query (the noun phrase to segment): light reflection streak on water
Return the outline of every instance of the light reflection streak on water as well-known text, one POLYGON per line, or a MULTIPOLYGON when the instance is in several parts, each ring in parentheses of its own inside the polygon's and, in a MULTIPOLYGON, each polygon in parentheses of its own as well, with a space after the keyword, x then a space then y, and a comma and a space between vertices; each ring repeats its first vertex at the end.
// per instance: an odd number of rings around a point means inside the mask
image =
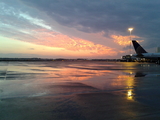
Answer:
POLYGON ((129 100, 133 100, 132 90, 128 90, 127 99, 129 100))
POLYGON ((133 100, 133 91, 134 83, 134 79, 133 75, 119 75, 117 78, 117 79, 116 83, 113 82, 112 84, 113 86, 118 85, 116 86, 121 86, 122 88, 126 86, 127 91, 126 94, 128 100, 133 100))
POLYGON ((127 93, 127 99, 130 100, 134 100, 133 96, 133 92, 134 88, 133 90, 134 86, 134 78, 133 77, 129 77, 127 81, 128 88, 127 93))
POLYGON ((130 77, 132 76, 128 77, 127 82, 128 89, 127 92, 127 99, 130 100, 134 100, 133 96, 133 92, 134 88, 133 90, 134 86, 134 77, 130 77))

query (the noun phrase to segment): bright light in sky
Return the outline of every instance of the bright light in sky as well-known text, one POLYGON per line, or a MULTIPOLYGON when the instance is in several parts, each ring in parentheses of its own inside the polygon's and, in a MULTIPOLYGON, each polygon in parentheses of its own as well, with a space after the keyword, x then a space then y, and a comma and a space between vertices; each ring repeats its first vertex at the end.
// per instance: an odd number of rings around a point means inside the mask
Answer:
POLYGON ((133 29, 134 28, 129 28, 127 29, 131 32, 133 29))
MULTIPOLYGON (((128 50, 129 42, 129 35, 125 30, 128 26, 133 25, 136 27, 137 35, 132 35, 133 38, 140 40, 146 38, 150 38, 144 35, 140 25, 142 25, 142 22, 140 22, 143 16, 139 14, 131 14, 131 11, 134 11, 138 13, 135 8, 130 6, 130 1, 123 4, 117 0, 110 1, 95 1, 95 0, 86 2, 70 0, 68 1, 57 1, 43 0, 39 1, 25 0, 1 0, 0 3, 0 48, 0 53, 1 57, 30 57, 65 58, 120 58, 121 55, 125 55, 129 49, 128 50), (111 11, 109 7, 116 8, 111 11), (123 5, 129 6, 124 8, 123 5), (143 38, 140 37, 142 34, 143 38)), ((132 32, 133 28, 128 29, 132 32)))

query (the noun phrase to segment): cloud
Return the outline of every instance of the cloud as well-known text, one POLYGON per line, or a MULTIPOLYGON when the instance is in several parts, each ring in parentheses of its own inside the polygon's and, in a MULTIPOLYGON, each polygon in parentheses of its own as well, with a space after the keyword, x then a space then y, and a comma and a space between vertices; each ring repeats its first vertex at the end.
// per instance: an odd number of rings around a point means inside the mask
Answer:
MULTIPOLYGON (((32 14, 28 12, 27 11, 26 13, 24 9, 18 9, 5 3, 6 2, 0 2, 0 15, 3 15, 3 17, 0 21, 0 30, 2 35, 5 36, 19 40, 31 43, 52 47, 63 48, 67 50, 74 51, 80 51, 80 52, 84 51, 88 52, 92 55, 104 55, 113 56, 117 54, 113 48, 105 46, 106 45, 97 44, 88 40, 80 38, 74 36, 69 36, 56 31, 53 27, 49 21, 48 23, 49 16, 48 18, 44 18, 42 17, 46 15, 39 16, 35 16, 33 15, 40 12, 34 11, 36 13, 32 14)), ((83 29, 83 25, 77 25, 77 28, 82 29, 83 29)), ((22 4, 20 3, 16 3, 20 5, 22 4)), ((103 32, 100 33, 104 34, 103 32)))
POLYGON ((27 48, 30 50, 35 50, 35 48, 27 48))
POLYGON ((160 10, 159 7, 160 1, 156 0, 150 1, 141 1, 137 0, 131 1, 109 0, 91 0, 93 1, 87 0, 86 1, 80 0, 53 0, 55 1, 49 0, 39 0, 38 2, 34 0, 20 0, 22 1, 30 6, 32 6, 46 13, 59 23, 66 26, 74 28, 81 31, 90 33, 95 32, 99 32, 103 31, 106 33, 106 37, 107 37, 111 36, 107 32, 111 31, 115 32, 120 35, 125 36, 127 35, 126 29, 133 26, 136 30, 132 33, 134 34, 141 37, 145 38, 146 43, 147 42, 152 41, 152 45, 156 45, 158 41, 159 44, 160 43, 158 40, 160 36, 158 32, 156 32, 160 30, 159 26, 160 24, 159 18, 160 20, 160 13, 159 15, 160 10))
POLYGON ((63 34, 51 31, 46 31, 45 29, 43 30, 38 30, 32 31, 32 39, 23 39, 23 41, 30 42, 36 44, 43 45, 51 47, 54 47, 63 48, 67 50, 74 51, 90 51, 91 54, 97 54, 104 55, 104 54, 112 56, 117 54, 116 53, 114 49, 100 44, 96 44, 92 42, 82 39, 70 36, 64 35, 63 34))
POLYGON ((17 0, 14 1, 10 0, 1 0, 0 5, 0 34, 4 36, 23 41, 46 46, 62 48, 70 51, 83 52, 81 51, 88 52, 95 55, 107 55, 111 56, 116 55, 124 51, 116 52, 122 46, 127 46, 129 39, 129 32, 127 31, 128 27, 134 27, 134 30, 132 32, 132 36, 139 40, 144 40, 144 45, 149 48, 152 48, 160 44, 159 38, 160 36, 158 32, 160 29, 159 27, 160 23, 159 5, 160 1, 156 0, 152 1, 140 1, 136 0, 132 1, 108 0, 84 0, 86 1, 80 0, 37 0, 17 0), (91 35, 91 37, 88 36, 91 35))
POLYGON ((111 35, 111 36, 114 40, 114 42, 122 46, 126 46, 131 44, 131 39, 141 38, 137 36, 127 36, 115 35, 111 35))
POLYGON ((50 30, 53 29, 51 27, 45 24, 43 20, 31 17, 30 15, 22 13, 21 14, 20 12, 19 17, 21 17, 26 20, 28 20, 28 22, 31 22, 29 23, 34 24, 43 28, 50 30))

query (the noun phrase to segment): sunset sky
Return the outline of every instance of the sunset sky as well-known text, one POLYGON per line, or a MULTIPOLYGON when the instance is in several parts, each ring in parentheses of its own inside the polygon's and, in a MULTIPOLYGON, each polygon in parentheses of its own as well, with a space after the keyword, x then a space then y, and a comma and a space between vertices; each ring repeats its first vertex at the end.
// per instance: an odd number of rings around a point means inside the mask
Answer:
MULTIPOLYGON (((30 57, 53 58, 119 58, 123 55, 130 54, 130 34, 128 30, 129 26, 135 28, 132 32, 132 39, 138 40, 148 52, 155 52, 156 47, 160 46, 160 33, 159 35, 160 27, 160 11, 159 7, 160 5, 160 1, 156 0, 149 1, 131 0, 61 0, 0 0, 0 57, 18 57, 22 58, 30 57)), ((131 51, 134 53, 134 50, 131 51)))

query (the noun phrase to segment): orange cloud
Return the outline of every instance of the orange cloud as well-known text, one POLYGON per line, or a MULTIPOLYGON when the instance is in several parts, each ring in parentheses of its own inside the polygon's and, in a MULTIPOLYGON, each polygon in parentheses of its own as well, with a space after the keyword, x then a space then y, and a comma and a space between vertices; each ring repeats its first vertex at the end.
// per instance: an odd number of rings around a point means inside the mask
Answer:
MULTIPOLYGON (((115 35, 111 35, 111 38, 113 38, 115 43, 116 43, 122 46, 130 45, 131 42, 130 37, 131 36, 127 36, 115 35)), ((132 39, 139 38, 141 37, 136 36, 132 36, 131 35, 132 39)))
POLYGON ((65 35, 60 33, 46 30, 34 30, 36 31, 32 31, 31 33, 34 39, 28 41, 36 44, 43 45, 51 47, 63 48, 64 49, 76 52, 80 52, 87 53, 91 55, 95 55, 99 56, 100 55, 113 56, 117 54, 117 53, 114 49, 100 44, 96 44, 92 42, 82 39, 70 36, 65 35))

